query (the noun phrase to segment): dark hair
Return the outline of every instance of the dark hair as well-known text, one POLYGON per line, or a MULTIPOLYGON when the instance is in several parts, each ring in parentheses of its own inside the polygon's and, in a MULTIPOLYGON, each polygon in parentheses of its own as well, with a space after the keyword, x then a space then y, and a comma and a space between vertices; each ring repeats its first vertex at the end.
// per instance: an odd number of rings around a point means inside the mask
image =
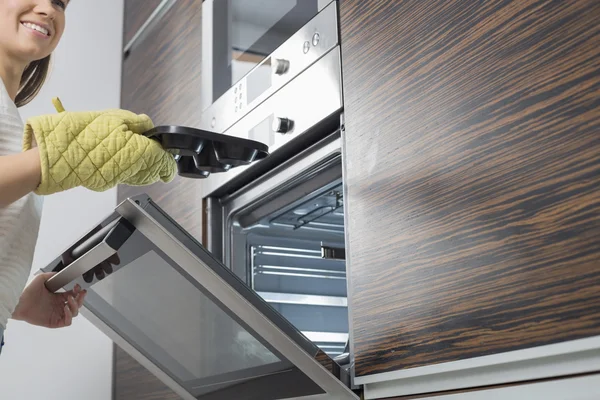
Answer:
POLYGON ((50 66, 51 55, 50 55, 42 59, 31 62, 25 69, 21 78, 19 89, 15 101, 16 107, 22 107, 31 101, 38 94, 46 79, 50 66))

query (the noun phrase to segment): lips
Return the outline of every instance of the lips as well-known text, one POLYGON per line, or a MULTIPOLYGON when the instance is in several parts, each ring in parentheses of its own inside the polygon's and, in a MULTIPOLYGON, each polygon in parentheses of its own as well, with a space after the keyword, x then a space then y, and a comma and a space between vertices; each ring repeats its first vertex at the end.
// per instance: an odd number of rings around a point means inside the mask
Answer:
POLYGON ((35 32, 48 37, 51 36, 51 32, 49 27, 47 25, 28 21, 24 21, 20 23, 27 28, 35 32))

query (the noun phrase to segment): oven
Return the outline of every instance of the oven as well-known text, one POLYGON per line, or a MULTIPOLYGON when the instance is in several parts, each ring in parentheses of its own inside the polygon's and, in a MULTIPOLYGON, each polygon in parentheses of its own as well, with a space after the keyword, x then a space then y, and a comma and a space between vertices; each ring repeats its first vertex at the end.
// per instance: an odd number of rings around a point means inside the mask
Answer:
POLYGON ((338 33, 338 3, 334 1, 274 1, 247 2, 243 0, 204 1, 203 63, 204 84, 213 88, 206 92, 203 120, 205 129, 267 144, 271 153, 269 157, 251 165, 210 177, 203 181, 203 199, 207 230, 202 240, 208 249, 254 291, 324 352, 346 367, 349 342, 344 219, 344 205, 341 151, 341 132, 343 128, 343 103, 340 43, 338 33))

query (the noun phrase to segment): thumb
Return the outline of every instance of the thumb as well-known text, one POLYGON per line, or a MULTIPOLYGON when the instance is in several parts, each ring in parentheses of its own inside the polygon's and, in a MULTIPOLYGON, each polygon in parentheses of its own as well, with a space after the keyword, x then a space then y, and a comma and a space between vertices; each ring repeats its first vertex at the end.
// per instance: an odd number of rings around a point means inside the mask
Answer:
POLYGON ((137 114, 128 110, 119 109, 119 110, 114 111, 114 115, 118 116, 127 126, 129 130, 136 134, 142 134, 147 131, 151 130, 154 126, 153 122, 149 116, 145 114, 137 114))
POLYGON ((47 289, 45 285, 45 284, 50 278, 56 274, 56 272, 44 272, 46 273, 41 273, 37 275, 31 280, 30 285, 33 287, 43 288, 47 289))
POLYGON ((37 274, 35 278, 33 279, 39 279, 48 280, 48 279, 56 274, 56 272, 45 272, 43 273, 37 274))

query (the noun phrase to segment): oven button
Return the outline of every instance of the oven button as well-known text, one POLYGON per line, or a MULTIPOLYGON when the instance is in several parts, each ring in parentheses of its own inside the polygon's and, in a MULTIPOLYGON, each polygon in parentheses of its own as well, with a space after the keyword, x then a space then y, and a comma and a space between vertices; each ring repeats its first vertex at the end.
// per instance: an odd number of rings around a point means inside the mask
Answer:
POLYGON ((274 117, 272 128, 275 132, 284 134, 288 133, 293 130, 294 125, 293 121, 287 118, 283 118, 277 117, 275 119, 274 117))
POLYGON ((303 53, 306 54, 309 52, 311 45, 312 44, 308 41, 305 41, 303 45, 303 53))
POLYGON ((275 74, 280 75, 282 75, 288 72, 290 64, 288 60, 280 59, 275 59, 274 67, 275 71, 275 74))
POLYGON ((317 31, 313 36, 312 41, 313 46, 317 46, 319 43, 320 39, 320 35, 317 31))

